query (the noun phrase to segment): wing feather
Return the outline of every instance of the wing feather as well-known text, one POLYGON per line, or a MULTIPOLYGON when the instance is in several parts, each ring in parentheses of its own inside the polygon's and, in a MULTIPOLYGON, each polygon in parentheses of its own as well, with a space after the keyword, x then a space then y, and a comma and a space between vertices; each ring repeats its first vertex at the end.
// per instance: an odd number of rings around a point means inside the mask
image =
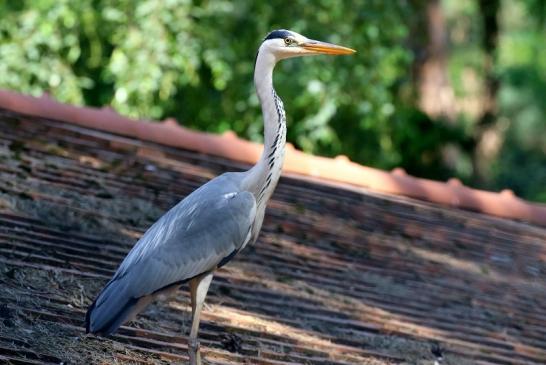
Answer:
POLYGON ((213 180, 197 190, 164 215, 144 234, 124 260, 111 281, 123 281, 127 289, 127 293, 136 298, 153 293, 160 289, 175 283, 183 281, 215 268, 223 259, 242 247, 249 238, 249 232, 253 224, 256 210, 255 196, 248 192, 237 192, 227 184, 221 185, 213 180))

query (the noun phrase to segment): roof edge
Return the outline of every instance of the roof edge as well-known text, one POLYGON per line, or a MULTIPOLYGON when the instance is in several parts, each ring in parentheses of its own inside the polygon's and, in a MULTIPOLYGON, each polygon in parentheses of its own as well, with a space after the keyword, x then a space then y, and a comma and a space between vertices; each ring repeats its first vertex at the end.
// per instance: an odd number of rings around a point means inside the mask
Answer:
MULTIPOLYGON (((400 195, 459 208, 467 209, 500 217, 523 220, 546 227, 546 204, 532 203, 519 198, 510 190, 504 190, 498 193, 475 189, 464 186, 458 179, 450 179, 447 183, 409 176, 401 167, 389 172, 353 163, 345 155, 332 158, 313 156, 297 150, 288 143, 284 166, 284 171, 336 182, 346 183, 384 193, 400 195)), ((194 131, 179 125, 174 119, 168 119, 160 123, 131 119, 120 115, 110 108, 99 109, 69 105, 55 101, 46 95, 38 98, 6 90, 0 90, 0 107, 23 114, 54 119, 69 123, 170 146, 192 150, 242 162, 253 164, 260 158, 263 145, 238 138, 233 131, 218 135, 194 131)))

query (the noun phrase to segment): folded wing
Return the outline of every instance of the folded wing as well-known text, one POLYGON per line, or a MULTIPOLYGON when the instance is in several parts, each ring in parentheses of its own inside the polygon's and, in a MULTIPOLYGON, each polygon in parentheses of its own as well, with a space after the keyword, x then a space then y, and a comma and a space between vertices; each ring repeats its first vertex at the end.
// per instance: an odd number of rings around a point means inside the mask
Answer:
POLYGON ((255 197, 250 193, 230 191, 229 184, 224 184, 220 178, 217 182, 213 180, 191 194, 163 216, 143 235, 124 260, 111 280, 101 292, 89 310, 86 317, 86 327, 88 332, 103 334, 111 334, 130 316, 135 314, 135 309, 141 310, 140 305, 147 298, 164 289, 184 282, 203 273, 213 270, 228 257, 238 251, 249 239, 256 209, 255 197))

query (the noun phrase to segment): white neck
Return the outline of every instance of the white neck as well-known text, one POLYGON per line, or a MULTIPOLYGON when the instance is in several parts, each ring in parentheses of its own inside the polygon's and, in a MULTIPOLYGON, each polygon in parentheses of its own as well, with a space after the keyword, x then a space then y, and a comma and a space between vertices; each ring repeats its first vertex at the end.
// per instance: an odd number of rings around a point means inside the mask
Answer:
POLYGON ((264 149, 260 159, 255 166, 248 171, 247 176, 245 180, 248 190, 252 192, 256 197, 258 204, 265 204, 272 194, 280 176, 284 157, 286 138, 286 121, 284 108, 282 102, 275 92, 273 87, 272 74, 276 61, 275 56, 266 50, 260 49, 257 56, 255 68, 254 79, 256 89, 259 100, 261 104, 264 121, 264 149))

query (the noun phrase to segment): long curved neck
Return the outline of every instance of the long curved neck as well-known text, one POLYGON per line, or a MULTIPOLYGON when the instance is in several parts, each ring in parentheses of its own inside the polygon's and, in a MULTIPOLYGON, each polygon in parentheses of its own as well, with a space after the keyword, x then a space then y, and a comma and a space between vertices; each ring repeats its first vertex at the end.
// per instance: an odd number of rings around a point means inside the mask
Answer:
POLYGON ((265 204, 270 197, 277 183, 281 173, 284 157, 286 138, 286 119, 283 104, 277 95, 273 87, 272 73, 276 62, 274 56, 268 52, 260 50, 257 56, 254 77, 255 86, 259 100, 261 104, 264 121, 264 149, 260 159, 255 166, 248 171, 247 181, 248 190, 254 194, 257 200, 258 204, 265 204))

